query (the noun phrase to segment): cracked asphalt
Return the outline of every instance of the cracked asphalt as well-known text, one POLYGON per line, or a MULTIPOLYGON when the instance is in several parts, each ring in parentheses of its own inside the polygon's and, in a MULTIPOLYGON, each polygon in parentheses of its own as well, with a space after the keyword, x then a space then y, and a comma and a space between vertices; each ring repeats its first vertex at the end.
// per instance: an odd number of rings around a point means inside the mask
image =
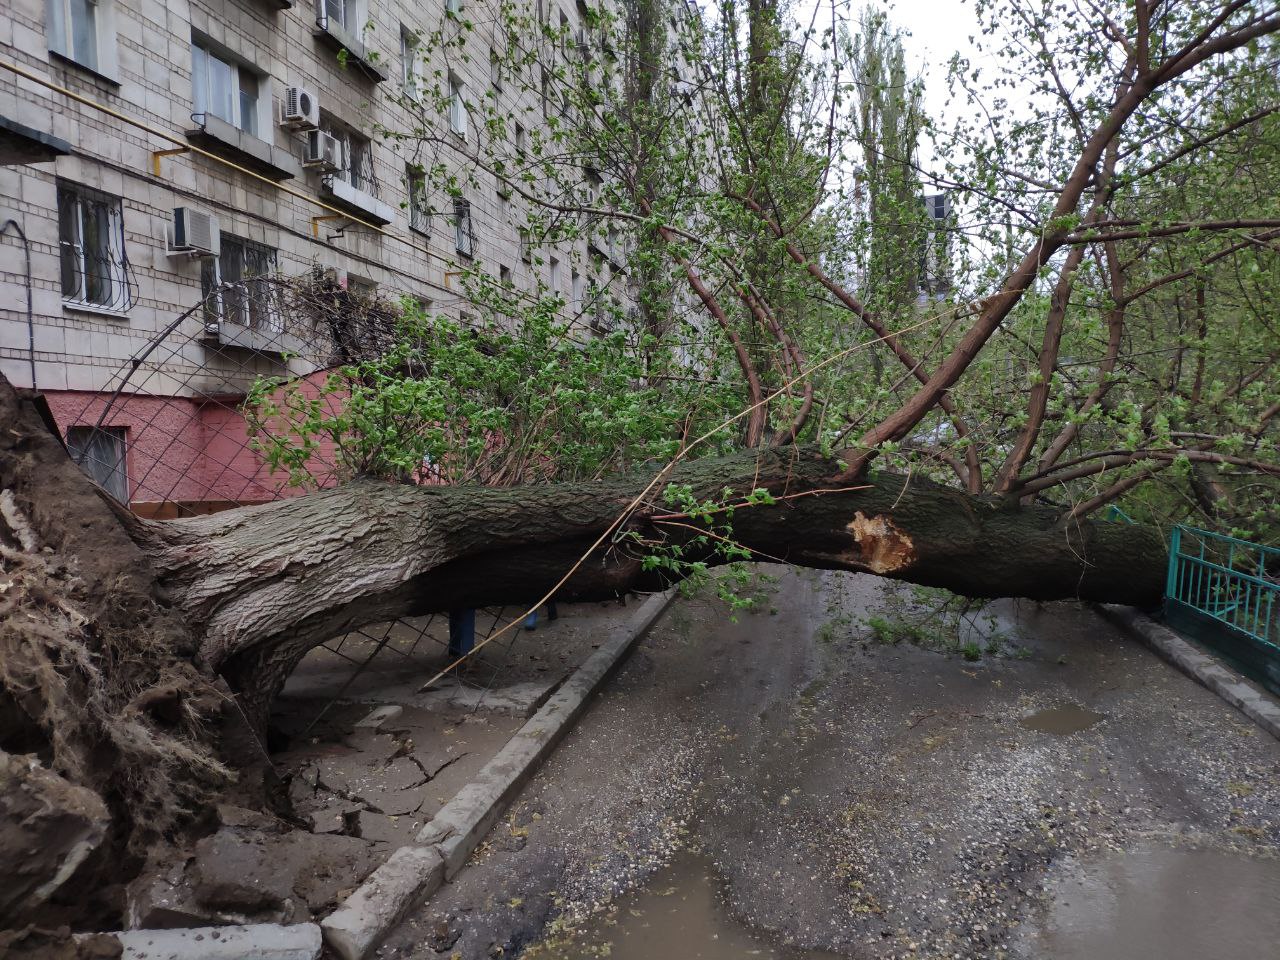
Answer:
POLYGON ((1063 883, 1077 883, 1088 864, 1139 851, 1183 851, 1261 866, 1262 883, 1274 876, 1280 829, 1280 744, 1082 605, 1001 602, 990 610, 1011 638, 1001 655, 985 653, 976 661, 911 645, 877 643, 865 620, 881 613, 889 585, 874 578, 778 568, 771 608, 733 623, 716 600, 677 600, 458 876, 394 932, 379 955, 420 958, 583 957, 607 954, 608 925, 638 913, 627 896, 684 851, 695 851, 715 875, 714 910, 760 945, 761 955, 887 958, 1051 956, 1063 883), (1073 732, 1036 729, 1026 720, 1064 706, 1046 725, 1083 715, 1087 725, 1073 732))

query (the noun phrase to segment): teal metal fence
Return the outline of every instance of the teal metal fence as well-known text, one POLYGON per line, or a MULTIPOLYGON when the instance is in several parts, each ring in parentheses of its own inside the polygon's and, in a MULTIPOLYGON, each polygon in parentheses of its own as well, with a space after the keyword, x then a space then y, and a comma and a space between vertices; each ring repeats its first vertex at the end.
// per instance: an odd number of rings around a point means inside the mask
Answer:
POLYGON ((1165 604, 1184 607, 1229 627, 1266 646, 1271 657, 1280 654, 1280 550, 1192 527, 1179 525, 1172 530, 1165 604))

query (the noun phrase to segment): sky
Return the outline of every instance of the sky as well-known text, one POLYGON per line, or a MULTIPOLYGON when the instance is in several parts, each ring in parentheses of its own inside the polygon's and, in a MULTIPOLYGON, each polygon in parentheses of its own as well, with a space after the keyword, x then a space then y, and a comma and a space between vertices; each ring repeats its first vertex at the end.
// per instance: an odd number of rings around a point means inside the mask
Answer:
MULTIPOLYGON (((951 57, 958 51, 978 65, 986 57, 976 53, 969 39, 978 33, 978 21, 970 0, 835 0, 845 20, 855 20, 865 5, 873 6, 887 13, 892 24, 907 33, 904 42, 909 68, 925 82, 925 112, 936 120, 944 119, 948 108, 947 72, 951 57)), ((830 23, 831 0, 795 0, 793 15, 797 21, 807 23, 817 5, 818 11, 815 27, 820 31, 830 23)), ((927 168, 933 163, 929 143, 921 142, 920 162, 927 168)))

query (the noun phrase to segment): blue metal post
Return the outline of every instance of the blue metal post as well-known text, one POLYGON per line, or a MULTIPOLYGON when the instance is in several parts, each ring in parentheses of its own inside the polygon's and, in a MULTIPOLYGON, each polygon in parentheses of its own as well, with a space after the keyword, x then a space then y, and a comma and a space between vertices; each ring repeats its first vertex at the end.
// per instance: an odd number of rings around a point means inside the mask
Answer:
POLYGON ((1178 561, 1181 543, 1181 526, 1175 525, 1171 531, 1170 554, 1165 593, 1167 599, 1177 599, 1178 561))
POLYGON ((531 631, 536 629, 538 621, 538 612, 535 608, 525 619, 524 624, 524 630, 531 631))
POLYGON ((466 608, 451 611, 449 615, 449 640, 448 653, 452 658, 471 652, 475 645, 475 608, 466 608))

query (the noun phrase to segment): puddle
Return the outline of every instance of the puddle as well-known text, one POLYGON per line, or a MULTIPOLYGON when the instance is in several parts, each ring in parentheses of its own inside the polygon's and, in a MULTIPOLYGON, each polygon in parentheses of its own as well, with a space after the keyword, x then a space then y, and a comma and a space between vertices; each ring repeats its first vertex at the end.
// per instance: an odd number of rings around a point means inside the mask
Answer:
POLYGON ((1217 851, 1161 848, 1144 848, 1094 863, 1076 864, 1066 876, 1054 880, 1045 887, 1051 903, 1048 919, 1036 933, 1029 955, 1046 960, 1133 960, 1146 957, 1164 960, 1251 960, 1274 955, 1280 940, 1280 860, 1254 858, 1217 851))
POLYGON ((734 920, 720 901, 720 881, 710 863, 702 856, 686 851, 677 854, 670 864, 652 876, 646 886, 625 896, 609 916, 594 919, 568 937, 536 944, 524 954, 525 960, 584 960, 608 956, 609 960, 656 960, 661 957, 683 960, 741 960, 746 957, 761 960, 840 960, 837 954, 775 946, 734 920))
POLYGON ((1018 723, 1029 729, 1061 736, 1075 733, 1089 728, 1104 719, 1107 715, 1089 710, 1073 704, 1038 711, 1022 718, 1018 723))

